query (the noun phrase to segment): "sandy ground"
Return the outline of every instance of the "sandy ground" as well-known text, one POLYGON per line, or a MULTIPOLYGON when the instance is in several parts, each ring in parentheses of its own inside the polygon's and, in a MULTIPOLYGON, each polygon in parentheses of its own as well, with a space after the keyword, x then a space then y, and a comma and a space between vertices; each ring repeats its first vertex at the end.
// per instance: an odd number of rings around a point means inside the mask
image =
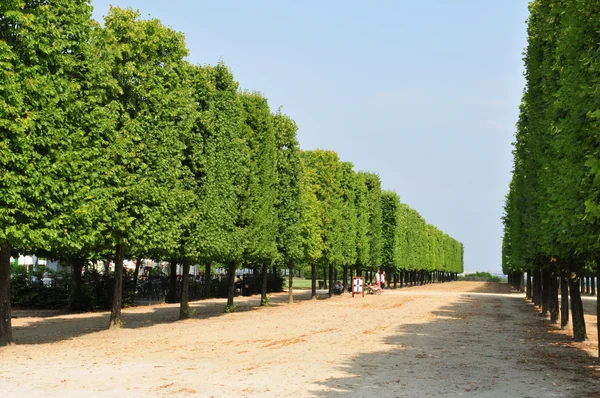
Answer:
POLYGON ((50 312, 15 311, 13 322, 16 344, 0 349, 0 397, 118 397, 125 396, 272 397, 423 397, 427 396, 518 397, 600 397, 600 380, 595 358, 595 301, 585 299, 590 342, 573 344, 568 331, 559 331, 518 293, 510 290, 506 284, 488 284, 473 282, 455 282, 385 291, 382 295, 360 297, 338 296, 331 299, 306 300, 308 291, 297 291, 295 304, 288 305, 286 294, 272 295, 270 307, 256 308, 260 298, 236 298, 238 313, 224 314, 225 301, 217 299, 192 303, 193 319, 177 322, 178 306, 137 307, 124 310, 124 329, 107 332, 108 313, 67 315, 50 312))

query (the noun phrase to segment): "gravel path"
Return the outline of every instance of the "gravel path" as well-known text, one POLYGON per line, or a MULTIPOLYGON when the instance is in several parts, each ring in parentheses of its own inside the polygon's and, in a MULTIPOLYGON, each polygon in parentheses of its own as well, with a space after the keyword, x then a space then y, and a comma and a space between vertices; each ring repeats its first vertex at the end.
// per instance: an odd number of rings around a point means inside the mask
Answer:
MULTIPOLYGON (((256 308, 260 298, 236 298, 238 313, 222 314, 226 302, 216 299, 191 303, 195 313, 193 320, 177 321, 178 307, 173 305, 124 309, 125 327, 117 332, 104 330, 108 322, 108 313, 63 315, 51 312, 37 313, 18 311, 13 322, 16 345, 0 349, 0 397, 60 396, 87 397, 147 396, 250 397, 290 396, 297 397, 416 397, 432 396, 513 397, 585 397, 600 396, 598 369, 589 353, 596 349, 595 343, 572 344, 567 333, 558 331, 525 300, 523 294, 511 292, 507 285, 470 282, 454 282, 386 291, 382 295, 359 297, 337 296, 332 299, 307 300, 307 291, 297 291, 295 304, 286 304, 287 294, 272 295, 270 308, 256 308)), ((595 318, 589 318, 588 328, 595 327, 595 318)))

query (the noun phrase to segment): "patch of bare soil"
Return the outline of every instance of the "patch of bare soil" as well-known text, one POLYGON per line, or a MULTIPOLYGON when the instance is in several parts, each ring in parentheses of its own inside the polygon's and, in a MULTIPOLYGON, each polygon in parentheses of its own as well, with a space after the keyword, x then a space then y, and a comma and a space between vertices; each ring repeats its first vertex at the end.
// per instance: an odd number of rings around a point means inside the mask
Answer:
POLYGON ((286 304, 287 294, 272 295, 270 307, 258 308, 260 297, 237 299, 238 312, 224 315, 225 301, 217 299, 192 303, 193 319, 177 322, 178 305, 130 308, 123 311, 124 328, 116 331, 106 331, 108 313, 74 314, 19 312, 13 322, 16 344, 0 349, 0 396, 5 397, 56 396, 91 397, 95 396, 260 397, 284 396, 305 397, 342 397, 452 396, 497 397, 596 396, 600 390, 594 359, 588 352, 596 349, 593 342, 572 344, 567 333, 558 331, 520 294, 510 290, 506 284, 487 284, 475 282, 454 282, 384 291, 383 295, 369 295, 364 297, 336 296, 331 299, 308 300, 308 291, 297 291, 295 304, 286 304))

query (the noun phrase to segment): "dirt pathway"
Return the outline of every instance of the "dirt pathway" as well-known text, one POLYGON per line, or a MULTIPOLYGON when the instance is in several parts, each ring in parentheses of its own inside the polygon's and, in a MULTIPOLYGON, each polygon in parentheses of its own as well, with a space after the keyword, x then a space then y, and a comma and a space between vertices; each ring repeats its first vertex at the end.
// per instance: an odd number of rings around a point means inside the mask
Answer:
MULTIPOLYGON (((139 307, 124 310, 125 328, 115 333, 104 330, 108 320, 107 313, 60 315, 49 312, 33 318, 29 312, 17 312, 13 322, 17 344, 0 350, 0 397, 58 396, 89 397, 137 396, 262 397, 280 396, 309 397, 403 397, 448 396, 499 397, 600 396, 600 386, 593 360, 583 349, 594 349, 590 342, 585 346, 573 346, 566 335, 555 331, 518 293, 510 292, 505 284, 453 283, 386 291, 382 296, 351 297, 347 295, 331 299, 284 304, 286 295, 274 295, 269 308, 256 308, 259 298, 236 299, 240 312, 223 315, 224 300, 209 300, 193 303, 194 319, 176 323, 178 306, 139 307)), ((306 292, 298 292, 297 298, 306 298, 306 292)))

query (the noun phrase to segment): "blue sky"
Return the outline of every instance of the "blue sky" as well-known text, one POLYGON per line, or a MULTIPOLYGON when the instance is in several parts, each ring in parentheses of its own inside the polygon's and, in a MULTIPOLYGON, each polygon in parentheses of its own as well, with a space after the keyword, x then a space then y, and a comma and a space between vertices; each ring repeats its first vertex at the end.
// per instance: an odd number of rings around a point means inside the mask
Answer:
POLYGON ((375 172, 381 176, 384 189, 396 190, 403 201, 421 213, 427 221, 465 244, 465 271, 501 272, 502 208, 512 169, 512 145, 520 100, 524 85, 522 55, 526 42, 527 0, 338 1, 334 0, 271 1, 135 0, 92 0, 95 18, 99 20, 108 12, 109 5, 139 9, 144 17, 158 18, 165 24, 185 34, 192 63, 215 64, 221 59, 231 68, 242 88, 261 92, 268 98, 273 111, 280 107, 299 124, 298 138, 303 149, 335 149, 343 160, 354 162, 355 169, 375 172))

